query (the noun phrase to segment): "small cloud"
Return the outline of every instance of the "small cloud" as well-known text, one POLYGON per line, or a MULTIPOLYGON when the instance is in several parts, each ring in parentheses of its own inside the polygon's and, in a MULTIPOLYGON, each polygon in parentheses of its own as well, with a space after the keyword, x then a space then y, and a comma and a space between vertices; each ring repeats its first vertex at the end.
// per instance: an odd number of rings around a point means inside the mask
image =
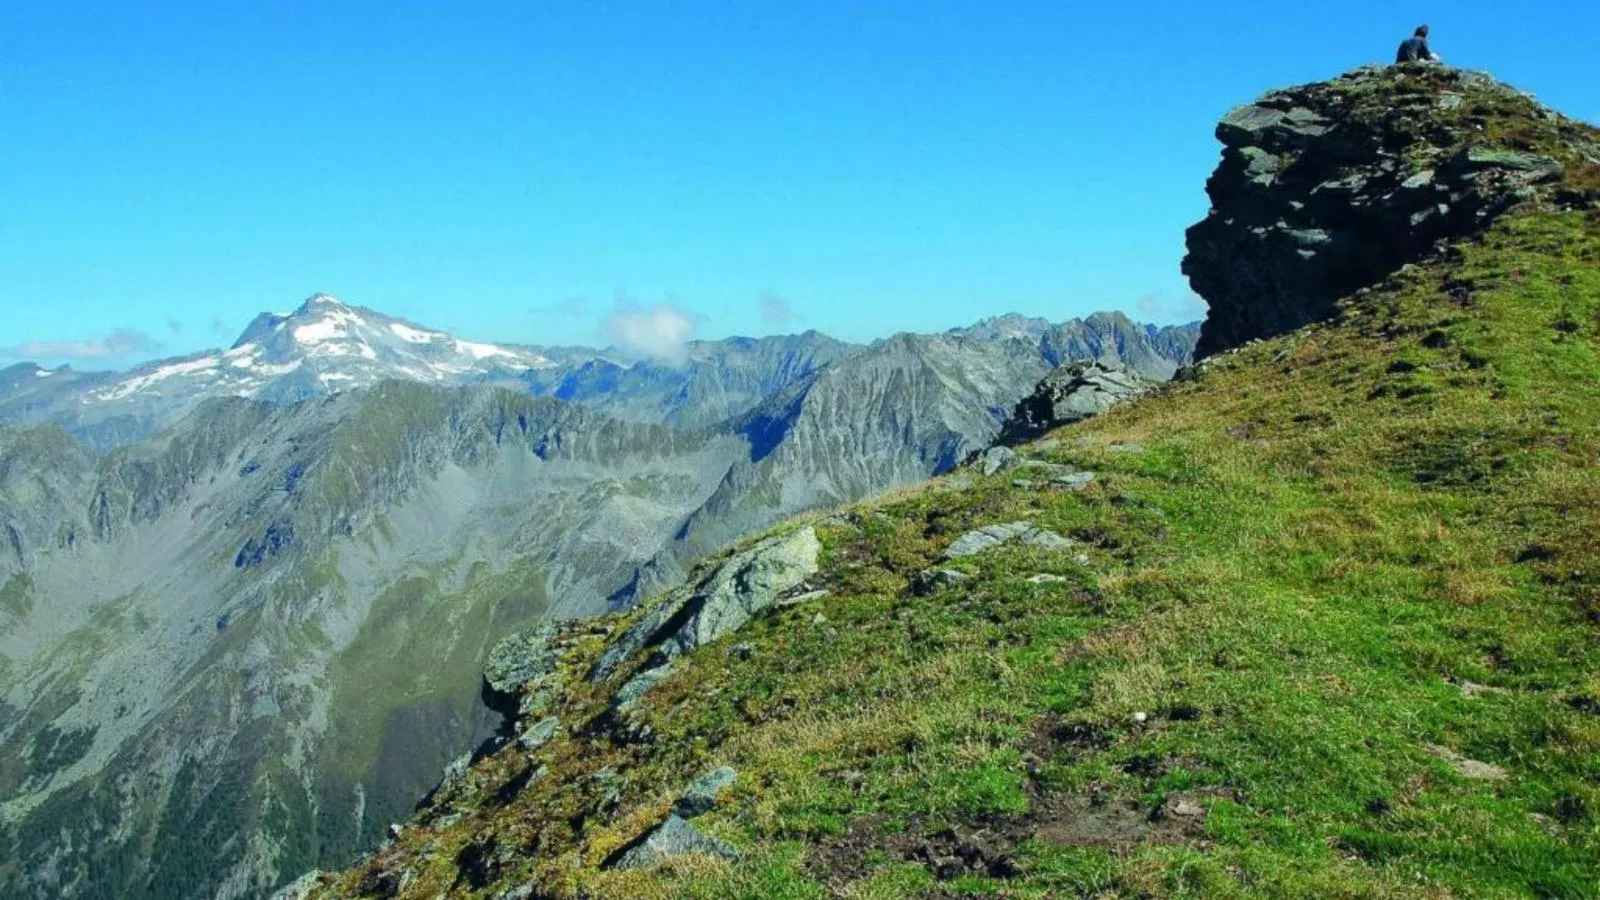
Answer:
POLYGON ((761 294, 760 299, 761 315, 763 322, 773 325, 783 325, 794 321, 797 317, 787 300, 776 294, 769 291, 761 294))
POLYGON ((663 302, 647 307, 625 300, 618 300, 613 310, 601 323, 600 330, 606 339, 625 351, 651 359, 674 365, 680 364, 687 359, 687 343, 698 325, 697 318, 670 303, 663 302))
POLYGON ((155 352, 162 348, 162 344, 143 332, 130 328, 119 328, 102 337, 78 340, 32 341, 0 348, 0 357, 35 360, 47 359, 105 360, 155 352))
POLYGON ((181 335, 184 331, 184 323, 175 316, 168 316, 165 321, 166 326, 172 335, 176 336, 181 335))
POLYGON ((214 317, 209 326, 211 334, 224 337, 232 335, 233 331, 225 321, 220 317, 214 317))
POLYGON ((586 318, 591 312, 591 305, 588 299, 581 297, 575 297, 557 303, 533 307, 528 311, 534 316, 559 318, 564 319, 586 318))
POLYGON ((1137 319, 1157 324, 1174 322, 1183 323, 1204 318, 1209 308, 1202 298, 1190 290, 1185 290, 1181 298, 1174 301, 1162 292, 1150 292, 1138 298, 1135 305, 1137 319))

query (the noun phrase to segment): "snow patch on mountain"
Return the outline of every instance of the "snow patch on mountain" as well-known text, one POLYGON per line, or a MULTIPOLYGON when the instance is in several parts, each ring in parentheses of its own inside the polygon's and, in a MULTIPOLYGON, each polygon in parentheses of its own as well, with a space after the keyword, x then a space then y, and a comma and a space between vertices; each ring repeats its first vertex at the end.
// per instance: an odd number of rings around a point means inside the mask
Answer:
POLYGON ((517 354, 497 346, 477 343, 456 339, 454 344, 457 351, 468 354, 477 359, 483 359, 499 357, 516 359, 517 354))
POLYGON ((296 328, 293 333, 296 342, 313 345, 324 342, 349 337, 345 326, 350 325, 358 326, 364 324, 360 316, 346 308, 327 312, 320 320, 296 328))
POLYGON ((221 356, 213 355, 194 360, 183 361, 162 365, 152 371, 131 378, 107 388, 90 394, 88 400, 106 402, 120 400, 140 391, 148 389, 160 382, 176 377, 215 370, 221 361, 221 356))
POLYGON ((417 330, 399 322, 394 322, 389 325, 390 332, 407 342, 421 344, 430 343, 445 335, 417 330))

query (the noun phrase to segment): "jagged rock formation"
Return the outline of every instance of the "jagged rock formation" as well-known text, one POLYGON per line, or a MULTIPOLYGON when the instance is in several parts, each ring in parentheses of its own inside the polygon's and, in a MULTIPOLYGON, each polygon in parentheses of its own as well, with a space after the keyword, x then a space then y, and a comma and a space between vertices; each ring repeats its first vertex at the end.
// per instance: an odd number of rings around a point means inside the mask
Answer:
POLYGON ((1542 106, 1529 96, 1479 73, 1422 64, 1358 69, 1331 81, 1270 92, 1254 103, 1228 112, 1215 131, 1225 148, 1220 164, 1206 185, 1213 206, 1207 218, 1189 229, 1183 271, 1211 307, 1196 352, 1202 358, 1256 338, 1278 334, 1332 315, 1336 301, 1433 251, 1438 243, 1476 233, 1513 206, 1533 200, 1559 182, 1564 168, 1600 164, 1600 150, 1580 125, 1542 106))
POLYGON ((1052 429, 1102 413, 1116 404, 1137 396, 1155 386, 1153 382, 1132 370, 1114 363, 1071 363, 1058 368, 1041 380, 1032 393, 1018 402, 1011 416, 1002 427, 997 440, 1002 445, 1020 443, 1037 437, 1052 429))

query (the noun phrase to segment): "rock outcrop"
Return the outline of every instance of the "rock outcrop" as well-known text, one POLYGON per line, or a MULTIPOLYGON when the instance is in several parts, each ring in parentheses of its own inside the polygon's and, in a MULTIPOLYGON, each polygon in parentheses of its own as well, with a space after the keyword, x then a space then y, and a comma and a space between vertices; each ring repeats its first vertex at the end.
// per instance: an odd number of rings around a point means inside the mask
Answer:
MULTIPOLYGON (((1149 390, 1156 382, 1118 363, 1098 362, 1074 363, 1061 366, 1042 379, 1031 394, 1018 402, 1012 415, 1003 426, 997 441, 1003 445, 1021 443, 1035 438, 1055 428, 1100 414, 1116 404, 1149 390)), ((995 466, 994 471, 1001 471, 1004 466, 995 466)), ((986 467, 985 474, 994 474, 986 467)))
POLYGON ((739 852, 726 842, 703 834, 678 815, 669 815, 665 822, 651 831, 638 843, 628 848, 607 866, 616 869, 655 869, 672 859, 693 855, 725 859, 738 859, 739 852))
POLYGON ((1211 308, 1195 354, 1202 357, 1331 316, 1338 300, 1429 254, 1440 242, 1471 235, 1513 206, 1553 193, 1565 167, 1600 163, 1600 152, 1580 125, 1543 107, 1529 96, 1483 74, 1429 65, 1360 68, 1335 80, 1276 91, 1225 115, 1215 134, 1224 147, 1222 161, 1206 185, 1212 208, 1207 218, 1189 229, 1183 271, 1211 308))
POLYGON ((819 542, 814 529, 808 526, 787 534, 770 537, 731 557, 717 567, 691 591, 678 590, 643 615, 630 629, 610 645, 588 674, 591 682, 607 680, 624 662, 647 648, 654 647, 661 661, 638 676, 618 694, 632 702, 662 676, 671 659, 735 632, 751 618, 796 591, 804 591, 806 578, 818 571, 819 542))

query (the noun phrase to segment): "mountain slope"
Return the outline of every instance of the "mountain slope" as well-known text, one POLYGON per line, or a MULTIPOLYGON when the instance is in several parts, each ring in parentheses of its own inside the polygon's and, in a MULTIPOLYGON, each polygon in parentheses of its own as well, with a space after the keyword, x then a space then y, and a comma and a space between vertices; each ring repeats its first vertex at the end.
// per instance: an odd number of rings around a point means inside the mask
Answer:
MULTIPOLYGON (((1600 158, 1590 156, 1596 134, 1485 78, 1439 68, 1361 71, 1331 84, 1346 105, 1304 140, 1340 145, 1345 121, 1420 128, 1446 158, 1465 146, 1554 158, 1561 173, 1533 183, 1479 176, 1513 200, 1448 232, 1443 245, 1383 267, 1328 309, 1314 293, 1287 319, 1295 296, 1266 291, 1225 314, 1222 335, 1244 323, 1316 322, 1239 348, 1214 336, 1211 358, 1163 390, 1025 447, 1025 467, 988 476, 969 471, 832 515, 795 523, 695 578, 696 587, 548 640, 551 656, 529 680, 519 740, 487 752, 459 782, 435 795, 392 843, 349 872, 306 879, 294 894, 313 897, 532 897, 1591 896, 1600 876, 1600 591, 1593 568, 1600 519, 1600 158), (686 643, 731 582, 753 616, 733 635, 686 643), (750 563, 750 555, 804 546, 807 531, 820 543, 815 572, 765 588, 791 562, 750 563), (1050 487, 1051 466, 1096 473, 1083 490, 1050 487)), ((1343 142, 1346 164, 1379 163, 1386 143, 1343 142)), ((1330 241, 1386 241, 1382 232, 1332 231, 1330 241)), ((1284 95, 1309 104, 1331 85, 1309 85, 1284 95)))
MULTIPOLYGON (((14 896, 251 896, 311 864, 336 865, 368 846, 431 785, 446 761, 489 735, 496 718, 476 704, 479 666, 490 643, 518 625, 593 613, 675 580, 694 558, 796 511, 930 476, 994 433, 1002 413, 1045 368, 1028 345, 906 336, 797 376, 808 388, 765 413, 769 427, 688 430, 609 419, 585 407, 488 388, 448 389, 398 380, 287 405, 235 398, 206 401, 175 427, 97 458, 57 428, 0 430, 0 559, 6 599, 0 615, 0 743, 12 762, 0 766, 0 795, 12 842, 0 879, 14 896)), ((274 360, 310 346, 297 331, 312 327, 318 340, 375 348, 374 314, 317 300, 312 324, 265 318, 241 342, 251 359, 274 360)))
POLYGON ((690 342, 682 365, 642 361, 627 363, 599 357, 570 366, 526 372, 521 379, 533 393, 585 405, 614 418, 693 428, 708 426, 747 412, 766 398, 824 366, 859 352, 860 348, 811 330, 802 334, 753 339, 735 338, 712 342, 690 342))
POLYGON ((434 782, 446 759, 488 734, 494 720, 476 705, 477 673, 487 643, 515 625, 596 609, 665 543, 746 449, 736 438, 613 422, 556 401, 389 382, 372 389, 284 408, 244 400, 214 401, 162 437, 95 460, 56 431, 5 432, 0 520, 11 535, 0 637, 4 814, 16 826, 0 872, 11 896, 204 896, 259 893, 280 867, 297 868, 359 849, 434 782), (71 466, 40 463, 43 453, 75 460, 71 466))

